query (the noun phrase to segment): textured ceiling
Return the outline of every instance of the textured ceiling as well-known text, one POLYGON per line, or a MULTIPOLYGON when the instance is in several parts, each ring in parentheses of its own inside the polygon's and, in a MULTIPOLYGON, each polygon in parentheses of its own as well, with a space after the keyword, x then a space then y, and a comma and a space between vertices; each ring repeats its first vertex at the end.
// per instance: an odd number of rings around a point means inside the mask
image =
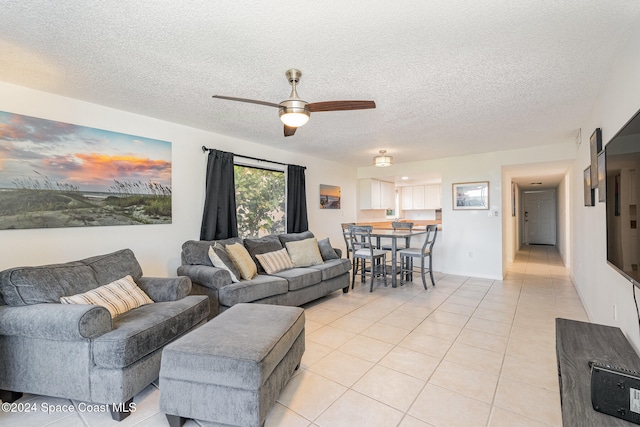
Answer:
POLYGON ((578 127, 588 116, 614 58, 640 20, 640 1, 550 0, 543 1, 483 0, 346 1, 332 0, 311 2, 295 0, 213 2, 209 1, 103 1, 90 3, 65 0, 0 1, 0 80, 313 156, 367 167, 379 149, 386 149, 397 163, 474 153, 574 141, 578 127), (303 72, 297 93, 308 102, 348 99, 376 100, 376 110, 316 113, 293 137, 284 138, 277 108, 212 99, 214 94, 258 99, 278 103, 287 97, 290 90, 284 71, 295 67, 303 72))

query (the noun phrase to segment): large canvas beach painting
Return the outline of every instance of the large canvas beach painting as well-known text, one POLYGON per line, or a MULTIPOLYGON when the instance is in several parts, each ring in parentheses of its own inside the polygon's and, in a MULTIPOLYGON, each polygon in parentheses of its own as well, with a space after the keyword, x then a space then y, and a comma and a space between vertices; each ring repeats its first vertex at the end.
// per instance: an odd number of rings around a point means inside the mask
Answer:
POLYGON ((69 227, 151 224, 168 224, 172 221, 171 199, 171 143, 163 141, 0 111, 0 230, 69 227))

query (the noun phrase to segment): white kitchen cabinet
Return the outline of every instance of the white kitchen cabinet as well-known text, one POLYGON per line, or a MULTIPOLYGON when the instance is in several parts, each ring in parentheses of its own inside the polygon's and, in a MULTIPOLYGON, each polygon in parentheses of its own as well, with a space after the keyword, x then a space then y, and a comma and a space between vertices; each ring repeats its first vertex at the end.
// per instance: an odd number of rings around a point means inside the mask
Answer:
POLYGON ((402 210, 416 210, 437 209, 441 209, 441 187, 438 183, 433 185, 413 186, 406 186, 401 188, 401 206, 402 210))
POLYGON ((407 186, 403 187, 401 187, 401 209, 404 210, 412 210, 413 208, 413 187, 407 186))
POLYGON ((441 186, 438 184, 434 185, 426 185, 424 193, 424 209, 442 209, 441 196, 441 186))
POLYGON ((374 179, 361 179, 359 184, 360 186, 360 210, 383 209, 394 209, 395 202, 394 197, 395 188, 393 183, 374 179))

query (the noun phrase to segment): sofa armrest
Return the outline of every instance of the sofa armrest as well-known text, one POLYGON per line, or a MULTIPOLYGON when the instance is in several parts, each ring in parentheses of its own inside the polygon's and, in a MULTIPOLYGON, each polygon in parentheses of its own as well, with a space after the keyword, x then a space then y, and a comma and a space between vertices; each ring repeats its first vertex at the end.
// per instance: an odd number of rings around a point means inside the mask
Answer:
POLYGON ((191 290, 191 281, 188 277, 180 276, 171 278, 161 277, 141 277, 137 282, 138 286, 155 302, 165 302, 178 300, 188 296, 191 290))
POLYGON ((112 330, 112 321, 109 311, 105 308, 100 306, 81 304, 70 304, 45 303, 23 306, 0 306, 0 335, 18 336, 69 341, 74 340, 92 339, 112 330))
POLYGON ((202 265, 181 265, 177 271, 178 275, 188 276, 192 282, 211 289, 219 289, 232 283, 230 273, 223 269, 215 267, 202 265))
POLYGON ((339 248, 333 248, 336 253, 340 259, 341 257, 342 259, 342 250, 339 248))

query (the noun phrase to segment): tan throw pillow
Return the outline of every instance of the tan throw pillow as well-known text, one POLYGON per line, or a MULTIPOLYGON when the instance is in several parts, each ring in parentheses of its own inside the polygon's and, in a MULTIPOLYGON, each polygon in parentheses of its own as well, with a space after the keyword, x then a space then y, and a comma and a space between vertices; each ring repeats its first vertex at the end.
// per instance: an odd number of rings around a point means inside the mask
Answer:
POLYGON ((305 240, 286 242, 286 248, 293 263, 294 267, 304 267, 323 264, 324 262, 319 250, 316 238, 305 239, 305 240))
POLYGON ((60 302, 64 304, 85 304, 96 305, 104 307, 110 312, 112 318, 138 307, 154 302, 138 287, 131 276, 128 275, 123 278, 81 294, 60 297, 60 302))
POLYGON ((244 246, 238 243, 230 245, 226 245, 226 249, 227 253, 236 267, 237 267, 243 279, 249 280, 257 275, 257 266, 244 246))
POLYGON ((232 283, 236 283, 240 281, 239 280, 236 275, 234 271, 235 267, 231 260, 230 262, 233 266, 228 266, 220 257, 215 251, 213 246, 209 246, 208 255, 214 267, 220 268, 225 270, 229 272, 231 276, 232 283), (231 267, 234 266, 233 270, 231 267))
POLYGON ((277 251, 270 252, 263 254, 257 254, 256 256, 262 266, 267 274, 272 274, 281 271, 289 269, 294 268, 293 264, 286 249, 284 248, 277 251))

